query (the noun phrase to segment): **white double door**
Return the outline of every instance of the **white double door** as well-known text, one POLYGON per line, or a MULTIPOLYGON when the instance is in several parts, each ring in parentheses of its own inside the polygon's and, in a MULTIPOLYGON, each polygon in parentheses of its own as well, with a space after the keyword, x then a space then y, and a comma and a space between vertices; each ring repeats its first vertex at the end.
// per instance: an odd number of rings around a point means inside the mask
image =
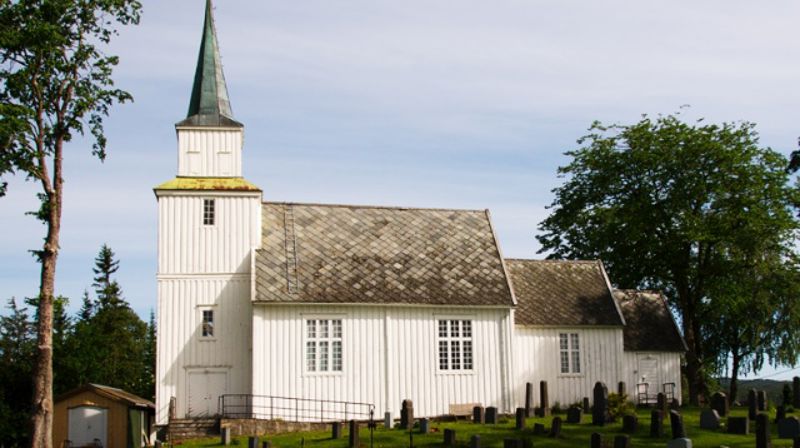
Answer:
POLYGON ((217 371, 192 371, 188 373, 187 398, 187 417, 210 417, 219 414, 218 404, 220 396, 226 393, 227 387, 227 372, 217 371))
POLYGON ((108 409, 92 406, 79 406, 68 410, 68 439, 72 442, 72 446, 80 447, 95 444, 97 441, 103 447, 107 446, 107 423, 108 409))

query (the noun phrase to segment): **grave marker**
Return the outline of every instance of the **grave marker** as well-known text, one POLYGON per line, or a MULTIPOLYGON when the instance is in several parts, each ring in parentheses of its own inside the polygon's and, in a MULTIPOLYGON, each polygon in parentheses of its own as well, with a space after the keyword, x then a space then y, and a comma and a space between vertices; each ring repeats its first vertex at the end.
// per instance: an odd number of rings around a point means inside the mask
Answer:
POLYGON ((720 417, 718 413, 715 409, 706 409, 701 411, 700 420, 700 428, 708 430, 718 430, 720 427, 720 417))
POLYGON ((603 382, 597 382, 594 387, 593 399, 594 405, 592 411, 592 424, 598 426, 604 426, 606 422, 606 418, 608 401, 608 393, 607 388, 603 382))
POLYGON ((749 417, 728 417, 727 422, 727 432, 732 434, 749 435, 749 417))
POLYGON ((727 397, 725 393, 721 392, 717 392, 712 395, 711 400, 711 408, 717 411, 717 412, 720 417, 724 417, 728 415, 729 411, 729 402, 727 397))
POLYGON ((638 417, 635 415, 623 415, 623 426, 622 431, 626 433, 633 434, 638 430, 638 417))
POLYGON ((348 448, 359 448, 359 426, 358 422, 354 420, 350 420, 349 425, 349 431, 348 448))
POLYGON ((672 410, 669 415, 670 415, 671 433, 672 431, 672 439, 677 439, 686 438, 686 434, 685 429, 683 422, 682 417, 678 411, 672 410))
POLYGON ((531 417, 531 411, 533 407, 533 384, 529 382, 526 383, 525 408, 525 417, 527 418, 531 417))
POLYGON ((549 435, 549 437, 554 438, 559 438, 561 437, 562 425, 562 421, 561 417, 553 417, 551 431, 549 435))
POLYGON ((487 407, 485 411, 485 418, 486 424, 496 424, 498 416, 496 407, 487 407))
POLYGON ((573 424, 578 424, 581 422, 582 412, 581 408, 575 406, 568 408, 567 412, 566 423, 573 424))
POLYGON ((770 423, 769 415, 765 413, 758 413, 756 420, 756 448, 771 448, 771 438, 769 425, 770 423))
POLYGON ((547 381, 542 380, 540 383, 540 400, 539 417, 545 417, 550 415, 548 388, 547 381))
POLYGON ((473 409, 473 423, 478 424, 483 424, 485 421, 485 409, 481 406, 475 406, 473 409))
POLYGON ((650 436, 656 438, 663 437, 664 433, 663 422, 663 412, 657 409, 652 411, 651 412, 650 436))
POLYGON ((800 420, 796 417, 792 416, 782 420, 778 422, 777 426, 778 432, 778 437, 782 439, 795 439, 800 437, 800 420))

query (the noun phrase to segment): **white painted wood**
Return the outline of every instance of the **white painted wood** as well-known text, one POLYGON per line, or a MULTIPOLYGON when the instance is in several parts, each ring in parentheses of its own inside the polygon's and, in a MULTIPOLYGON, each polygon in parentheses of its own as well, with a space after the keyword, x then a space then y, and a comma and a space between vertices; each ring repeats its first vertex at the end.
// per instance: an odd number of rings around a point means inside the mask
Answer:
POLYGON ((189 417, 206 417, 218 415, 219 411, 219 397, 223 394, 227 392, 227 371, 221 370, 198 369, 189 371, 187 385, 187 410, 186 415, 189 417))
POLYGON ((676 352, 629 352, 627 351, 623 353, 625 380, 628 385, 632 400, 636 400, 635 391, 635 387, 637 383, 643 382, 641 377, 645 376, 645 382, 652 382, 648 393, 653 395, 664 391, 663 385, 666 383, 675 383, 675 396, 680 402, 682 393, 680 368, 681 364, 681 354, 676 352), (658 366, 655 380, 653 374, 641 368, 654 364, 658 366))
POLYGON ((107 446, 108 409, 91 406, 81 406, 69 409, 68 414, 68 438, 72 443, 73 446, 82 446, 93 445, 95 440, 99 440, 101 446, 107 446))
POLYGON ((504 388, 501 370, 508 362, 502 349, 504 338, 510 340, 507 321, 509 309, 469 309, 445 307, 395 307, 323 305, 313 306, 255 305, 253 325, 253 372, 252 387, 254 395, 273 395, 372 403, 377 411, 399 412, 402 399, 413 399, 416 416, 446 415, 450 404, 476 402, 500 407, 501 412, 510 412, 511 391, 504 388), (304 370, 304 316, 335 316, 343 320, 343 371, 339 373, 309 373, 304 370), (438 372, 437 317, 453 317, 472 320, 474 369, 469 372, 438 372))
POLYGON ((622 367, 623 340, 622 327, 611 327, 603 328, 581 327, 550 328, 517 326, 515 330, 514 343, 515 382, 513 387, 516 406, 524 406, 526 381, 534 384, 534 401, 537 406, 540 400, 539 382, 543 380, 547 381, 550 407, 557 402, 563 407, 579 402, 585 397, 592 397, 592 390, 597 381, 603 381, 612 393, 616 390, 617 383, 625 378, 622 367), (580 338, 581 373, 577 374, 560 374, 560 358, 559 333, 578 333, 580 338))
POLYGON ((242 163, 243 129, 225 128, 192 128, 178 127, 177 131, 178 145, 178 175, 193 177, 242 177, 242 163))

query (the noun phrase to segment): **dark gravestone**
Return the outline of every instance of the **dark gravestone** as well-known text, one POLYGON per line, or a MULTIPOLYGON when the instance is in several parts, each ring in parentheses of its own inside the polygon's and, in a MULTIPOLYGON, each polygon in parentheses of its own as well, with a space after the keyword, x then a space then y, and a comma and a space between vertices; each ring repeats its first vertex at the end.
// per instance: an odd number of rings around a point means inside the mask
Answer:
POLYGON ((686 434, 683 422, 682 417, 678 411, 672 410, 669 415, 670 415, 670 420, 672 436, 672 439, 686 438, 686 434))
POLYGON ((522 440, 522 448, 533 448, 533 442, 530 438, 526 438, 522 440))
POLYGON ((547 381, 542 380, 544 381, 540 381, 540 399, 539 416, 542 417, 550 416, 549 398, 547 381))
POLYGON ((359 443, 359 426, 358 422, 354 420, 350 420, 349 425, 349 431, 348 448, 358 448, 360 444, 359 443))
POLYGON ((729 411, 729 402, 727 397, 725 393, 717 392, 712 395, 711 400, 711 408, 717 411, 717 412, 720 417, 724 417, 728 415, 729 411))
POLYGON ((573 424, 578 424, 581 422, 582 412, 581 408, 576 406, 568 408, 567 412, 566 423, 573 424))
POLYGON ((250 436, 248 439, 248 448, 259 448, 259 438, 256 436, 250 436))
POLYGON ((630 441, 630 437, 627 435, 617 435, 614 439, 614 448, 630 448, 631 444, 630 441))
POLYGON ((793 379, 793 390, 792 388, 793 395, 793 399, 792 404, 795 409, 800 409, 800 377, 795 376, 793 379))
POLYGON ((229 427, 222 427, 220 432, 221 438, 221 443, 223 446, 227 446, 231 444, 231 428, 229 427))
POLYGON ((342 428, 342 423, 340 422, 333 422, 331 425, 331 438, 334 439, 339 439, 341 438, 342 428))
POLYGON ((526 383, 525 404, 525 417, 527 418, 532 416, 533 400, 533 384, 529 382, 526 383))
POLYGON ((480 448, 480 436, 478 435, 473 435, 470 440, 470 443, 469 447, 472 448, 480 448))
POLYGON ((563 423, 561 417, 553 417, 551 430, 549 436, 549 437, 554 438, 560 438, 561 436, 562 424, 563 423))
POLYGON ((401 429, 408 431, 412 430, 414 423, 413 403, 411 399, 403 400, 401 410, 401 429))
POLYGON ((475 406, 473 409, 473 423, 479 424, 483 424, 485 421, 485 411, 483 407, 481 406, 475 406))
POLYGON ((455 430, 451 429, 445 429, 444 432, 444 446, 447 447, 455 447, 456 443, 456 435, 455 430))
POLYGON ((503 443, 503 447, 506 448, 522 448, 522 440, 518 439, 509 438, 505 438, 503 443))
POLYGON ((775 422, 778 423, 786 418, 786 407, 783 405, 779 405, 776 409, 776 417, 775 422))
POLYGON ((757 394, 757 411, 760 412, 765 412, 767 409, 768 402, 767 401, 767 396, 766 391, 762 390, 760 390, 757 394))
POLYGON ((523 430, 525 425, 525 408, 518 408, 516 409, 516 413, 515 426, 516 430, 523 430))
POLYGON ((658 409, 651 411, 650 436, 657 438, 663 437, 664 433, 663 422, 663 412, 658 409))
POLYGON ((727 418, 727 432, 732 434, 749 435, 749 417, 731 417, 733 416, 727 418))
POLYGON ((667 415, 668 411, 668 404, 666 399, 666 395, 663 393, 658 393, 657 396, 657 402, 656 406, 658 410, 660 410, 665 414, 663 415, 667 415))
POLYGON ((770 427, 769 429, 770 422, 769 415, 765 413, 758 413, 756 420, 756 448, 771 448, 771 442, 770 427))
POLYGON ((591 448, 603 448, 602 438, 601 434, 595 432, 591 434, 591 448))
POLYGON ((700 420, 700 428, 708 430, 718 430, 720 427, 720 417, 716 410, 712 409, 706 409, 701 411, 700 420))
POLYGON ((670 401, 670 409, 673 410, 680 410, 680 401, 679 403, 678 399, 675 398, 670 401))
POLYGON ((590 401, 588 397, 584 397, 583 400, 582 407, 583 405, 583 412, 588 414, 590 411, 590 401))
POLYGON ((485 420, 486 424, 496 424, 498 416, 496 407, 487 407, 485 411, 485 420))
POLYGON ((533 431, 534 435, 544 435, 546 432, 544 424, 540 423, 536 423, 535 422, 533 431))
POLYGON ((748 418, 754 421, 757 415, 758 408, 757 395, 757 391, 754 389, 750 389, 748 393, 748 418))
POLYGON ((429 421, 427 418, 423 418, 419 420, 420 433, 423 434, 428 434, 429 430, 429 421))
POLYGON ((633 434, 638 430, 638 417, 635 415, 623 415, 623 426, 622 431, 626 433, 633 434))
POLYGON ((800 420, 796 417, 792 416, 784 419, 778 422, 777 426, 778 432, 778 437, 781 439, 794 439, 800 437, 800 420))
POLYGON ((262 448, 272 448, 272 443, 269 441, 263 441, 261 447, 262 448))
POLYGON ((624 381, 620 381, 618 384, 617 393, 618 395, 623 396, 627 395, 626 390, 626 384, 624 381))
POLYGON ((793 441, 793 448, 800 448, 800 437, 796 437, 793 441))
POLYGON ((593 401, 594 405, 592 411, 592 425, 604 426, 606 422, 606 418, 608 401, 608 393, 607 388, 603 382, 597 382, 594 387, 593 394, 593 401))

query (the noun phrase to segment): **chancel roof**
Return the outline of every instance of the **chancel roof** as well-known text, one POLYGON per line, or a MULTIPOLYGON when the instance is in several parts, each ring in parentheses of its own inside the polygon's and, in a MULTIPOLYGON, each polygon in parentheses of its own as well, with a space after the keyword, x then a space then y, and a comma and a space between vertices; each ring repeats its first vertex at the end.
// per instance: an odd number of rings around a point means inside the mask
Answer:
POLYGON ((619 303, 626 321, 626 325, 624 329, 624 351, 662 351, 685 352, 687 348, 664 298, 660 292, 635 290, 615 290, 614 294, 619 303))
POLYGON ((611 292, 601 261, 546 260, 506 259, 506 263, 517 300, 517 307, 515 313, 515 324, 537 326, 618 326, 624 324, 611 292))
POLYGON ((408 304, 473 306, 514 306, 514 299, 487 211, 376 207, 366 206, 275 203, 263 203, 262 208, 262 248, 256 251, 255 270, 256 274, 255 301, 269 303, 319 303, 408 304))

